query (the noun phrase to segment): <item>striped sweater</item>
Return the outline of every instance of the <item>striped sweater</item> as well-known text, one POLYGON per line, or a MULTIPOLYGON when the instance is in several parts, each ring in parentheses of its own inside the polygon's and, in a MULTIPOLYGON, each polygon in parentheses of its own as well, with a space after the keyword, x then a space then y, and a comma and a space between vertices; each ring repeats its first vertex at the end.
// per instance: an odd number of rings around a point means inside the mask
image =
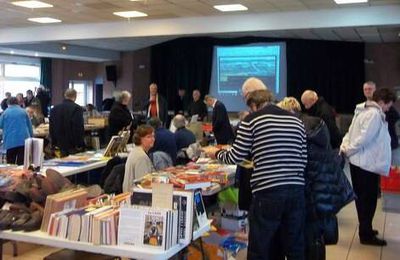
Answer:
POLYGON ((253 193, 273 187, 283 185, 304 185, 304 171, 307 161, 307 149, 305 129, 303 123, 299 119, 289 112, 285 111, 274 105, 268 105, 258 111, 247 116, 242 122, 237 132, 237 136, 230 151, 222 150, 215 154, 219 160, 228 164, 234 164, 242 162, 250 154, 254 164, 254 171, 251 177, 251 185, 253 193))

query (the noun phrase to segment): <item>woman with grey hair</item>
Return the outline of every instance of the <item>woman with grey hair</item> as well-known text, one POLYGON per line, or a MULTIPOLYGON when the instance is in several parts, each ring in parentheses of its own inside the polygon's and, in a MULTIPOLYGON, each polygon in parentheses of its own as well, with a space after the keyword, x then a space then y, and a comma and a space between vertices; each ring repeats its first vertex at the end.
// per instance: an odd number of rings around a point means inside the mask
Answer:
POLYGON ((119 132, 125 128, 130 126, 131 124, 132 126, 133 119, 134 119, 128 107, 128 105, 131 99, 131 94, 127 91, 121 91, 116 97, 116 102, 114 103, 109 115, 109 131, 110 137, 114 135, 118 135, 119 132))

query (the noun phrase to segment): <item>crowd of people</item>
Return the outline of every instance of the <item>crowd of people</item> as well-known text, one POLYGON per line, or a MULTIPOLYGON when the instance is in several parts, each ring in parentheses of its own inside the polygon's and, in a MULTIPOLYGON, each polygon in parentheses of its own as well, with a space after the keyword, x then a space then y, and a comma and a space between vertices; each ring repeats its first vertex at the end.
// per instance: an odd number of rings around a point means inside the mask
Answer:
POLYGON ((1 106, 2 112, 0 118, 0 127, 3 131, 3 150, 6 150, 6 157, 7 163, 18 164, 23 164, 24 156, 24 145, 25 139, 33 136, 33 132, 32 127, 36 127, 45 122, 45 119, 48 115, 48 108, 50 104, 50 97, 44 86, 39 86, 36 91, 36 96, 31 89, 26 91, 26 96, 24 97, 22 93, 15 94, 17 96, 12 96, 10 92, 5 92, 5 97, 1 102, 1 106))
MULTIPOLYGON (((379 177, 388 173, 391 162, 391 149, 399 147, 394 125, 400 116, 392 105, 397 100, 391 89, 383 88, 376 89, 375 83, 369 81, 362 85, 366 101, 356 105, 353 119, 347 133, 343 136, 336 124, 336 113, 332 106, 314 90, 305 90, 300 98, 304 111, 296 97, 287 97, 277 103, 272 93, 260 79, 248 78, 242 86, 243 99, 250 110, 240 112, 240 122, 234 129, 231 125, 226 107, 221 101, 210 95, 202 95, 198 89, 193 90, 191 103, 184 89, 179 89, 174 104, 175 115, 171 121, 172 128, 166 128, 169 121, 167 100, 158 93, 158 87, 156 83, 149 84, 149 95, 143 109, 146 120, 142 125, 128 108, 133 95, 127 91, 119 92, 113 99, 103 103, 109 108, 109 136, 115 135, 125 129, 131 130, 131 139, 135 145, 126 162, 122 187, 123 191, 130 191, 135 180, 152 171, 175 165, 179 160, 179 154, 196 141, 195 135, 187 126, 190 116, 200 122, 210 119, 216 144, 230 144, 232 149, 222 150, 214 146, 206 149, 207 155, 227 164, 237 164, 246 159, 253 161, 254 169, 248 177, 252 194, 249 198, 249 219, 250 225, 248 259, 307 259, 309 245, 316 236, 328 242, 328 235, 324 228, 325 223, 335 219, 337 211, 355 197, 359 226, 359 236, 361 244, 384 246, 386 241, 377 237, 380 231, 374 230, 372 224, 378 195, 379 177), (349 160, 352 182, 355 196, 340 194, 337 179, 343 174, 344 156, 349 160), (325 190, 316 189, 314 182, 329 187, 325 190), (310 226, 316 227, 312 236, 308 236, 310 226), (209 119, 207 105, 212 110, 209 119)), ((32 136, 32 127, 43 123, 47 113, 50 99, 44 95, 43 89, 39 88, 35 97, 32 91, 27 91, 25 98, 20 94, 13 98, 9 92, 1 103, 3 112, 0 118, 0 126, 3 130, 4 147, 7 151, 7 162, 21 164, 23 160, 23 147, 25 139, 32 136)), ((76 103, 77 93, 74 89, 67 89, 64 94, 64 101, 50 110, 50 144, 59 148, 63 157, 84 150, 84 109, 76 103)), ((88 113, 95 113, 94 106, 86 108, 88 113)))

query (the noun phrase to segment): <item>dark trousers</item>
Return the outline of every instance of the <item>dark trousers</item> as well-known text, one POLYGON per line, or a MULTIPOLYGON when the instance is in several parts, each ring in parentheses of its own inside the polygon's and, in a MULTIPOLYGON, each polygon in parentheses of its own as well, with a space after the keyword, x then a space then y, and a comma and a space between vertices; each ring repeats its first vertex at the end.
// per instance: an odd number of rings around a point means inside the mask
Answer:
POLYGON ((360 238, 364 239, 368 239, 374 236, 373 232, 372 223, 376 208, 377 204, 378 190, 379 175, 362 169, 360 167, 350 164, 351 177, 352 181, 353 189, 357 197, 355 201, 359 223, 359 234, 360 238))
POLYGON ((7 163, 12 164, 23 165, 24 163, 24 146, 18 146, 20 147, 16 147, 8 149, 7 149, 6 153, 6 157, 7 163))
POLYGON ((270 260, 275 260, 277 256, 283 254, 287 260, 304 260, 304 241, 305 209, 304 186, 289 185, 287 186, 280 186, 257 192, 254 194, 249 213, 249 222, 250 226, 248 254, 247 258, 252 260, 257 259, 270 260))

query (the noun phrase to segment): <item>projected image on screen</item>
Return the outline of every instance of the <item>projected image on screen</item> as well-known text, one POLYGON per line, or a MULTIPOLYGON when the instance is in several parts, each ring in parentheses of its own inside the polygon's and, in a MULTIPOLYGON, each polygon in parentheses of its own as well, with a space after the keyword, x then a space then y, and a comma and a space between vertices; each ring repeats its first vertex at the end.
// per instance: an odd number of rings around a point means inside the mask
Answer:
POLYGON ((246 109, 243 101, 241 98, 241 87, 244 81, 250 77, 256 77, 261 79, 274 93, 277 98, 283 98, 286 94, 286 66, 285 43, 263 43, 265 44, 245 45, 241 46, 225 47, 216 46, 214 49, 214 56, 212 76, 210 88, 210 93, 225 104, 228 111, 238 111, 246 109))

